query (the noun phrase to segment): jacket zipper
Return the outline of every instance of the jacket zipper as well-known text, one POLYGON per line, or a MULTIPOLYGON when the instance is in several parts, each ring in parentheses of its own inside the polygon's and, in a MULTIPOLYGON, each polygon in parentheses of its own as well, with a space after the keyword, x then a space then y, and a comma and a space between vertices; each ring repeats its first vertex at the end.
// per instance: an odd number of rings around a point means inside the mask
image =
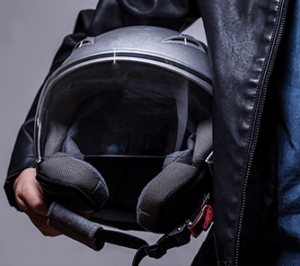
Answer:
POLYGON ((264 76, 262 79, 263 88, 261 93, 259 94, 259 98, 257 102, 259 106, 256 110, 255 117, 256 117, 251 135, 251 142, 250 149, 248 155, 248 161, 246 169, 246 173, 243 186, 242 195, 242 201, 239 219, 237 232, 235 254, 234 259, 235 257, 234 265, 238 266, 239 256, 240 240, 245 207, 246 203, 246 191, 251 168, 258 140, 259 130, 266 97, 267 91, 267 87, 269 83, 271 76, 274 67, 275 61, 281 41, 286 20, 289 0, 283 1, 281 3, 280 13, 278 17, 276 32, 273 36, 273 43, 270 49, 270 57, 265 65, 265 69, 264 76))

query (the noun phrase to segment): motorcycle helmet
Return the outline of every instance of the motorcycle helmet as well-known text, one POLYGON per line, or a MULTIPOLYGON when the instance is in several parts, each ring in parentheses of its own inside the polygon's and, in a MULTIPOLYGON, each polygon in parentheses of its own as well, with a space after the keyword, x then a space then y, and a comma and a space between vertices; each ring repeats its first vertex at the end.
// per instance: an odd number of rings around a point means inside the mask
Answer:
MULTIPOLYGON (((35 146, 37 154, 37 177, 48 197, 56 200, 76 212, 94 212, 94 219, 102 223, 124 228, 130 223, 129 229, 144 229, 159 232, 165 231, 176 222, 171 215, 163 215, 169 221, 161 224, 157 217, 162 210, 166 211, 165 204, 167 198, 196 171, 198 158, 202 159, 211 152, 211 145, 195 160, 196 139, 199 125, 211 124, 212 80, 208 53, 205 45, 192 37, 168 29, 149 26, 133 26, 114 30, 95 37, 88 37, 77 44, 69 57, 46 81, 39 100, 35 122, 35 146), (167 172, 167 177, 156 179, 163 171, 167 172), (188 165, 187 169, 177 170, 178 165, 188 165), (151 194, 151 203, 144 201, 151 194), (167 171, 175 161, 176 167, 167 171), (148 213, 144 209, 145 205, 151 209, 148 213), (149 219, 149 212, 155 213, 149 219), (116 225, 122 217, 122 222, 116 225), (150 219, 155 220, 153 225, 150 219)), ((187 212, 188 208, 183 207, 181 212, 187 212)))

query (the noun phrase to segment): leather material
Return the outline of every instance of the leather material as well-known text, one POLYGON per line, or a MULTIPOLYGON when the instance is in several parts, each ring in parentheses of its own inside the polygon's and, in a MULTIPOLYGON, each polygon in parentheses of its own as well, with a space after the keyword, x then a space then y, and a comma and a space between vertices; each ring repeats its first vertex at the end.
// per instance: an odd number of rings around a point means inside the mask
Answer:
MULTIPOLYGON (((232 262, 237 265, 238 259, 237 249, 243 250, 245 245, 255 241, 254 237, 258 236, 265 218, 269 211, 268 198, 259 197, 247 197, 248 190, 264 190, 263 183, 251 179, 275 179, 275 175, 261 176, 257 171, 254 175, 250 175, 252 161, 256 146, 264 103, 264 86, 268 86, 267 72, 272 70, 270 66, 272 48, 278 35, 278 27, 275 23, 279 18, 283 2, 266 0, 258 1, 229 1, 211 0, 209 1, 198 1, 206 29, 208 44, 210 50, 214 79, 213 111, 214 131, 214 185, 215 233, 216 247, 219 261, 232 262), (251 211, 251 222, 244 219, 247 211, 251 211), (239 230, 248 232, 243 240, 239 235, 239 230), (242 208, 244 196, 247 204, 242 208)), ((273 191, 268 193, 274 195, 275 191, 273 186, 273 191)), ((270 166, 266 164, 262 168, 270 166)))
MULTIPOLYGON (((262 163, 267 156, 274 153, 273 137, 269 137, 270 130, 260 134, 260 126, 274 107, 273 103, 268 104, 264 111, 265 102, 272 88, 269 84, 285 18, 283 13, 288 4, 288 0, 231 0, 200 0, 196 1, 158 0, 141 1, 127 0, 101 0, 95 11, 90 10, 81 12, 78 18, 74 33, 66 37, 54 60, 51 71, 57 68, 70 53, 76 43, 88 35, 93 36, 117 27, 148 24, 180 30, 202 15, 206 31, 213 71, 214 99, 213 109, 214 135, 214 206, 215 211, 214 238, 216 242, 217 255, 220 265, 237 265, 239 260, 247 263, 246 257, 239 256, 259 237, 261 231, 266 224, 273 202, 275 190, 275 167, 274 154, 266 164, 262 163)), ((12 183, 22 169, 34 166, 33 135, 33 119, 36 106, 34 104, 18 137, 12 157, 5 188, 11 204, 15 205, 13 198, 12 183)))

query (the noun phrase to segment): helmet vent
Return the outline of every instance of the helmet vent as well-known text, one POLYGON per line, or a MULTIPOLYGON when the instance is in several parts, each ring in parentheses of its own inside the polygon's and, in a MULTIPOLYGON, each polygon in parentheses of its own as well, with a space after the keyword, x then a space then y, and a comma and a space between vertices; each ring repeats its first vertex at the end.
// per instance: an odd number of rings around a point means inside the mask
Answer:
POLYGON ((175 43, 185 45, 187 45, 191 47, 197 48, 201 50, 206 53, 206 51, 205 47, 202 43, 191 36, 183 34, 179 36, 173 36, 166 39, 161 42, 164 43, 175 43))
POLYGON ((75 50, 81 48, 81 47, 94 44, 94 38, 90 37, 88 37, 84 39, 83 40, 76 44, 75 48, 74 48, 75 50))

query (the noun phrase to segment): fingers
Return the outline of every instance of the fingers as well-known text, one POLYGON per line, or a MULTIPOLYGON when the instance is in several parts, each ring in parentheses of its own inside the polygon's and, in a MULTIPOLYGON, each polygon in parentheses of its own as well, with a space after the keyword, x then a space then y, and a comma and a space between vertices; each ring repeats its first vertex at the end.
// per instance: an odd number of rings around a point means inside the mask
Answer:
POLYGON ((23 171, 15 181, 14 186, 16 202, 19 207, 21 211, 28 215, 33 224, 41 231, 43 235, 48 236, 55 236, 60 234, 54 229, 47 225, 47 216, 48 208, 45 202, 41 187, 39 183, 35 178, 36 174, 36 169, 30 168, 23 171))
POLYGON ((27 214, 31 221, 41 232, 44 236, 49 236, 53 237, 62 234, 58 232, 54 229, 47 225, 47 217, 42 216, 34 212, 30 209, 29 208, 26 214, 27 214))
POLYGON ((20 175, 15 182, 15 194, 17 203, 22 211, 26 213, 30 209, 39 214, 43 216, 47 216, 47 207, 44 201, 44 197, 42 193, 40 185, 35 178, 36 173, 35 169, 25 169, 20 175))

